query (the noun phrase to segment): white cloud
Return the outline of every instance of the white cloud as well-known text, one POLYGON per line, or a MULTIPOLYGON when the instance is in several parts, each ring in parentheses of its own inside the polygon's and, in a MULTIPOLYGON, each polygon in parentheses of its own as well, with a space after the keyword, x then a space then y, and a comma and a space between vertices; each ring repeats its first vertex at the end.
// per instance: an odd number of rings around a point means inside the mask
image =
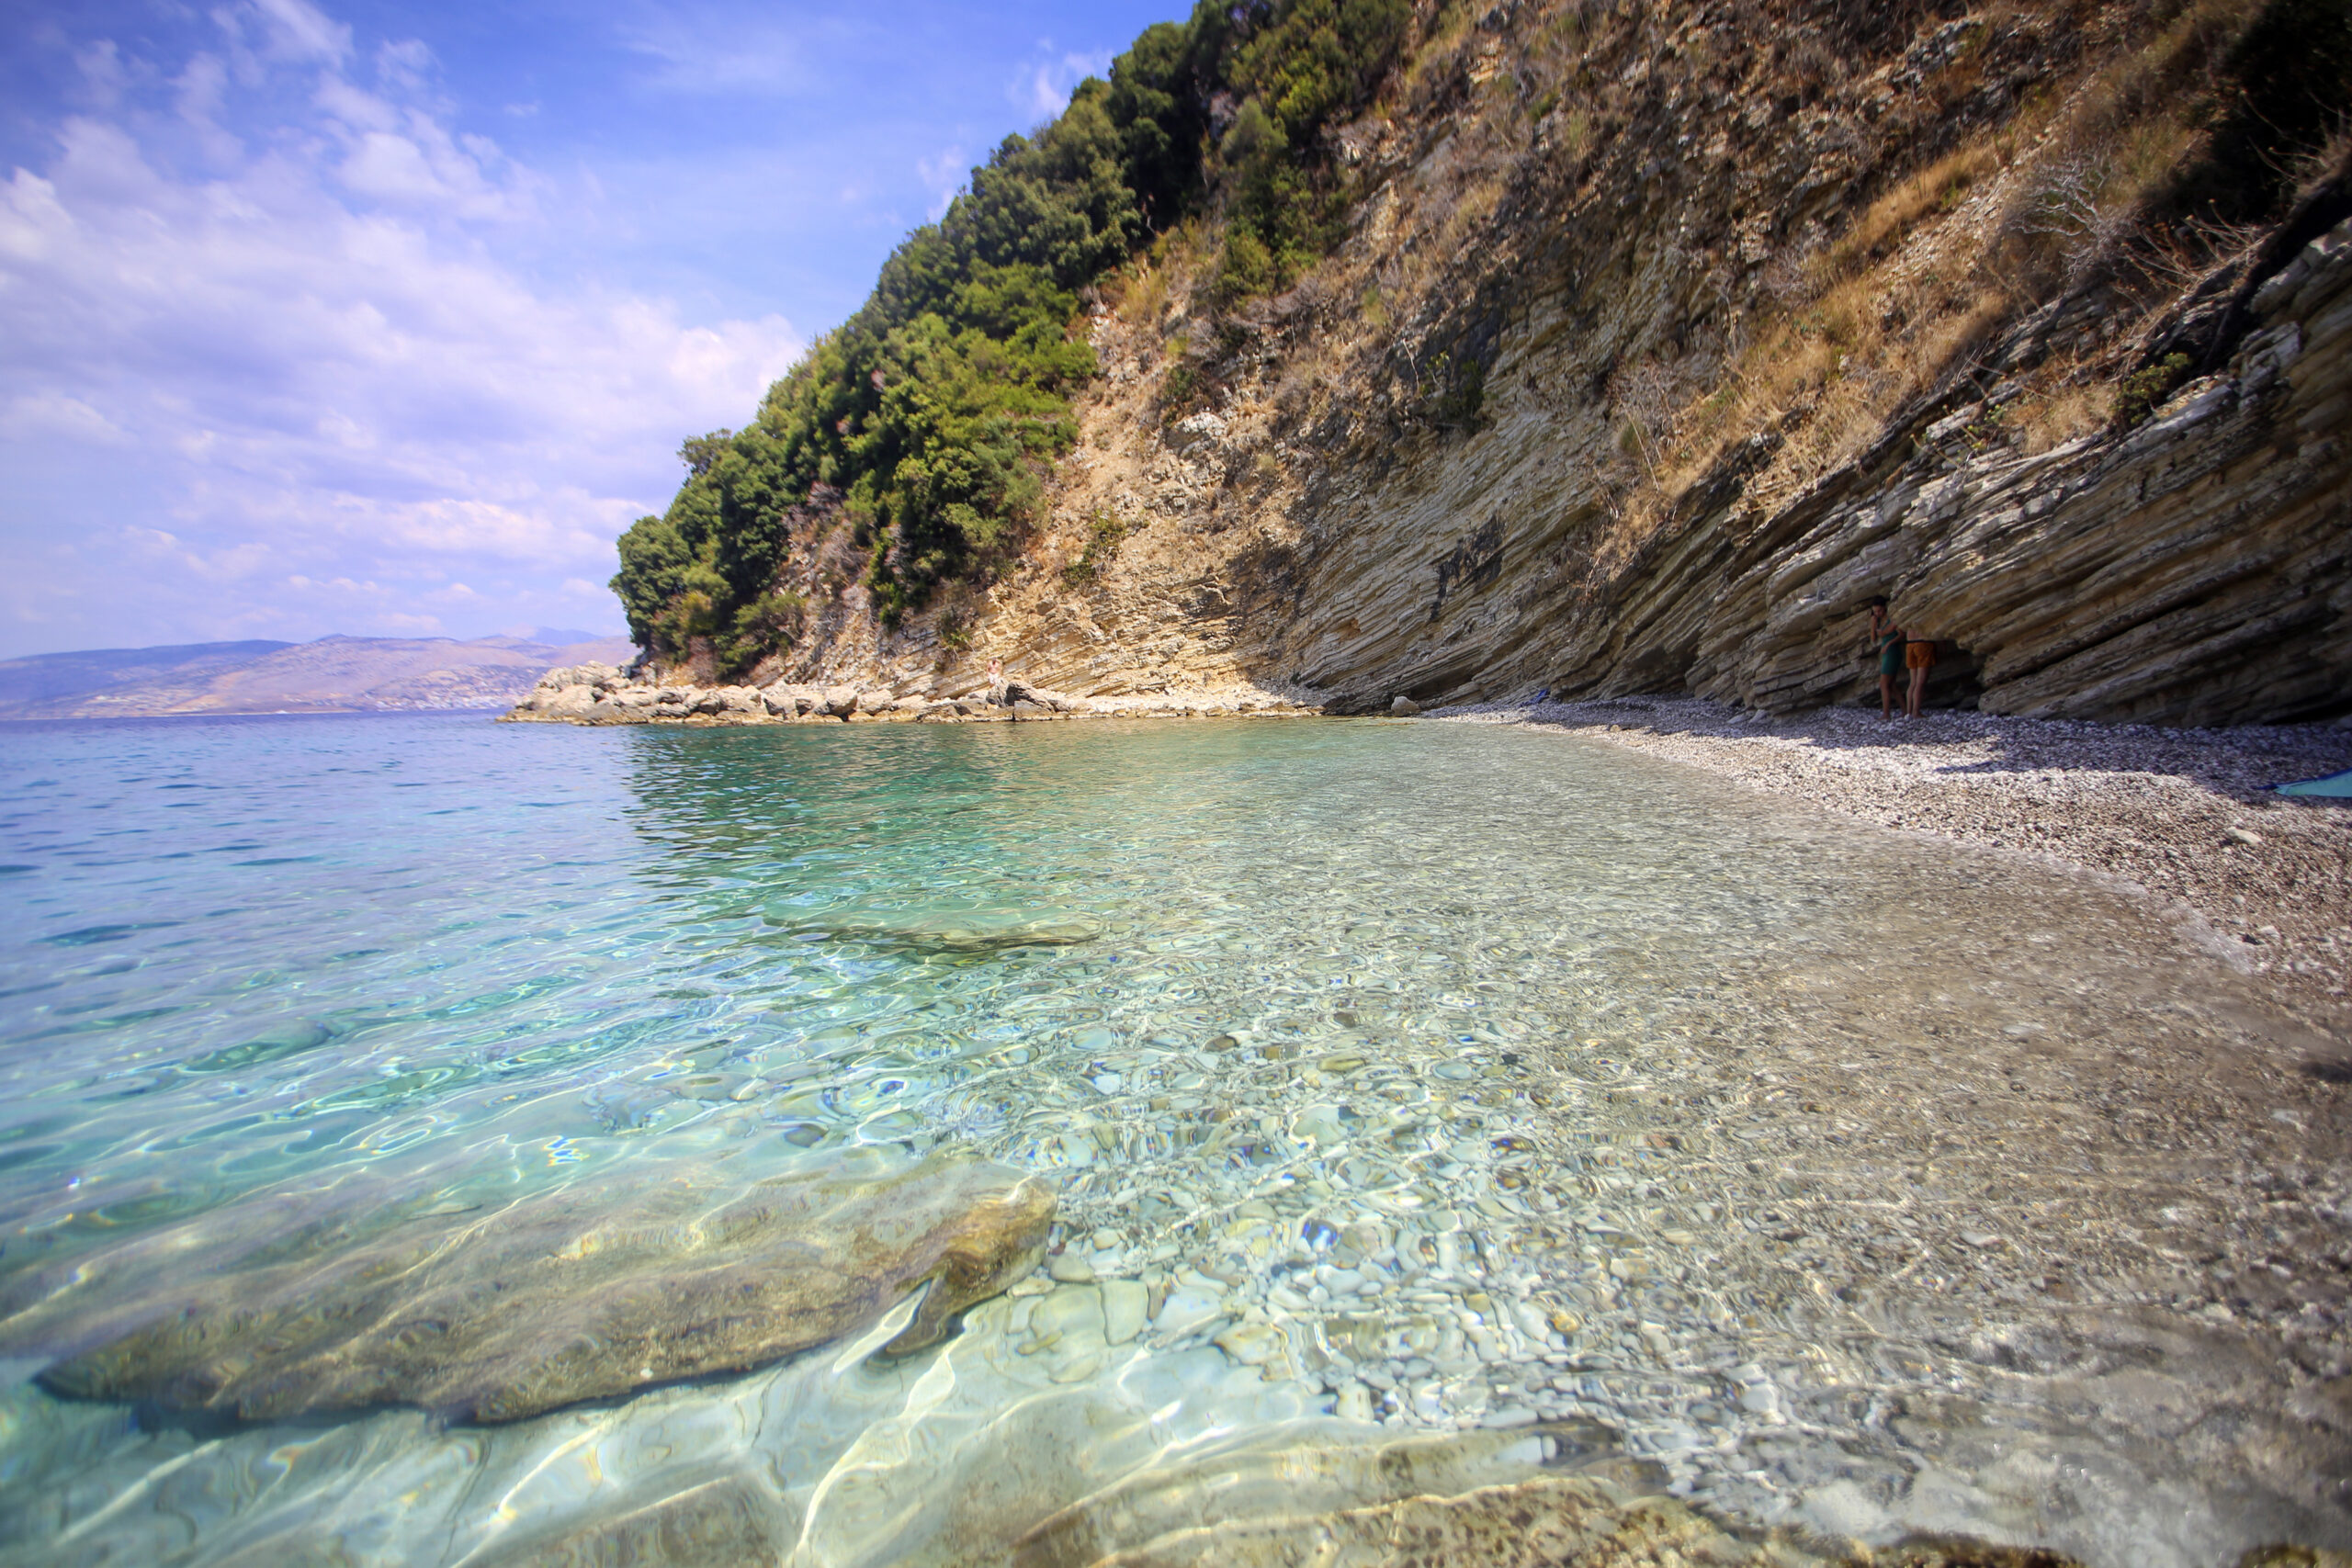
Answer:
MULTIPOLYGON (((933 197, 926 216, 934 222, 943 217, 956 197, 967 185, 969 168, 968 155, 960 145, 951 145, 928 157, 918 159, 916 165, 918 175, 933 197)), ((844 189, 843 200, 850 199, 851 192, 844 189)))
POLYGON ((818 51, 807 20, 794 25, 708 5, 669 5, 650 12, 640 20, 619 29, 622 41, 631 51, 656 62, 648 85, 660 89, 700 95, 720 93, 778 96, 802 92, 810 86, 810 65, 818 51))
POLYGON ((101 40, 74 51, 74 61, 83 77, 84 89, 92 102, 100 108, 113 108, 130 85, 118 46, 112 40, 101 40))
POLYGON ((347 25, 336 23, 304 0, 247 0, 233 12, 214 14, 227 28, 248 18, 257 19, 266 39, 266 53, 274 60, 339 63, 352 53, 352 30, 347 25))
POLYGON ((242 150, 241 144, 220 125, 218 119, 228 87, 228 69, 219 57, 205 51, 193 57, 176 80, 176 112, 204 141, 209 150, 232 158, 242 150))
POLYGON ((335 122, 334 130, 345 135, 363 134, 368 131, 389 131, 398 127, 402 118, 389 100, 356 86, 339 75, 325 73, 320 79, 315 97, 316 105, 335 122))
POLYGON ((1042 57, 1023 65, 1007 89, 1008 99, 1041 122, 1057 117, 1068 105, 1071 92, 1086 76, 1104 74, 1113 61, 1109 51, 1088 52, 1057 51, 1050 39, 1040 39, 1037 47, 1042 57))
POLYGON ((379 81, 392 88, 418 89, 422 87, 435 62, 432 50, 419 39, 387 41, 375 51, 379 81))
POLYGON ((540 179, 417 96, 431 56, 420 44, 378 50, 378 91, 356 88, 340 72, 355 55, 350 29, 300 0, 256 0, 217 15, 233 44, 229 62, 203 53, 157 76, 178 115, 84 114, 58 125, 54 157, 0 184, 0 526, 13 544, 67 531, 66 545, 0 584, 0 606, 41 645, 387 629, 423 617, 604 625, 618 619, 600 583, 613 570, 612 538, 637 515, 663 504, 679 474, 672 453, 684 434, 741 423, 803 344, 782 318, 691 321, 674 303, 572 279, 541 279, 500 261, 501 235, 543 229, 540 179), (248 95, 246 68, 316 76, 315 91, 248 95), (203 153, 209 176, 187 177, 155 128, 173 125, 203 153))

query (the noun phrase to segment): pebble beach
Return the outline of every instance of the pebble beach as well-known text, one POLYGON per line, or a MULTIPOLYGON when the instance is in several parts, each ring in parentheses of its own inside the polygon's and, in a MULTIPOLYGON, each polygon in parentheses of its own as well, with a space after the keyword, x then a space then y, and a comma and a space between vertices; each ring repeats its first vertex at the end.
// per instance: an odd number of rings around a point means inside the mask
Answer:
POLYGON ((2112 877, 2175 906, 2191 937, 2269 981, 2281 998, 2343 1038, 2352 972, 2352 807, 2338 800, 2277 795, 2271 786, 2352 768, 2352 728, 2311 725, 2181 730, 1939 711, 1888 722, 1868 708, 1835 708, 1776 717, 1703 700, 1638 697, 1611 701, 1447 709, 1431 716, 1454 721, 1510 724, 1577 735, 1690 765, 1747 786, 1883 827, 1934 835, 2112 877))

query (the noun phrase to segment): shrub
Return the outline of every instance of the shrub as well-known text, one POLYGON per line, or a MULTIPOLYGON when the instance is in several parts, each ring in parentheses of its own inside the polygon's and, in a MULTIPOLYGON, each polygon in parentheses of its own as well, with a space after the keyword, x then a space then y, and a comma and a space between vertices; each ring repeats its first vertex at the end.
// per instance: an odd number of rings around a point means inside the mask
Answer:
POLYGON ((1427 411, 1431 420, 1443 428, 1468 429, 1476 427, 1483 407, 1487 366, 1479 357, 1466 355, 1458 359, 1441 354, 1428 382, 1427 411))
POLYGON ((977 586, 968 582, 956 582, 942 592, 934 625, 937 635, 944 647, 958 651, 968 649, 973 642, 983 597, 977 586))
POLYGON ((790 647, 798 637, 806 622, 807 602, 799 592, 775 589, 736 609, 726 637, 714 639, 714 652, 719 661, 731 669, 748 668, 770 651, 790 647))
POLYGON ((1255 233, 1241 229, 1228 235, 1213 289, 1221 302, 1228 303, 1270 290, 1277 276, 1273 256, 1255 233))
POLYGON ((1344 193, 1317 151, 1324 128, 1360 109, 1394 62, 1412 19, 1409 0, 1261 0, 1233 8, 1225 51, 1225 75, 1244 98, 1216 154, 1225 186, 1231 191, 1227 269, 1220 274, 1219 291, 1227 299, 1289 286, 1335 242, 1344 193), (1249 241, 1242 266, 1234 265, 1236 239, 1249 241))
POLYGON ((2126 428, 2144 421, 2188 376, 2194 363, 2187 354, 2176 353, 2125 377, 2118 387, 2114 416, 2116 423, 2126 428))
POLYGON ((1187 408, 1195 400, 1200 389, 1200 378, 1196 367, 1188 360, 1180 358, 1170 366, 1163 378, 1159 398, 1165 411, 1172 414, 1187 408))
POLYGON ((1090 517, 1087 539, 1079 560, 1065 567, 1062 572, 1063 581, 1071 586, 1082 586, 1097 581, 1102 571, 1114 557, 1126 531, 1125 523, 1105 509, 1096 509, 1090 517))

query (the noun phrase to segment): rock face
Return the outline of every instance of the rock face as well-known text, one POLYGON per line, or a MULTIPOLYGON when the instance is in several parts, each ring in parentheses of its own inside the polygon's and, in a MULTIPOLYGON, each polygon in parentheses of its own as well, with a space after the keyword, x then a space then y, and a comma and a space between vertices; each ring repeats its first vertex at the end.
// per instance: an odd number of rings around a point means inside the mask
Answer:
POLYGON ((167 1408, 270 1419, 386 1404, 415 1405, 469 1421, 503 1422, 679 1379, 750 1369, 867 1328, 914 1289, 926 1291, 911 1322, 884 1349, 903 1354, 937 1342, 963 1310, 1031 1271, 1042 1257, 1056 1202, 1049 1190, 1001 1166, 939 1156, 883 1176, 840 1168, 731 1187, 706 1169, 618 1185, 587 1181, 493 1206, 445 1205, 424 1214, 379 1205, 307 1213, 300 1198, 250 1203, 152 1234, 9 1291, 6 1354, 71 1350, 41 1375, 52 1393, 80 1397, 153 1400, 167 1408), (209 1259, 215 1271, 190 1280, 190 1259, 209 1259))
MULTIPOLYGON (((1608 574, 1561 571, 1600 525, 1594 501, 1564 500, 1545 476, 1555 428, 1534 411, 1503 410, 1487 431, 1432 457, 1392 514, 1365 483, 1349 525, 1321 532, 1291 561, 1300 615, 1264 655, 1299 658, 1305 678, 1344 712, 1385 708, 1398 691, 1426 705, 1522 697, 1544 687, 1556 698, 1684 693, 1778 712, 1871 698, 1876 678, 1862 644, 1868 598, 1887 592, 1905 628, 1942 644, 1931 701, 2028 716, 2192 725, 2334 716, 2352 702, 2352 224, 2338 224, 2248 301, 2246 333, 2209 375, 2189 380, 2132 429, 2104 428, 2034 453, 1999 434, 2047 321, 1995 346, 1982 378, 1915 402, 1857 455, 1776 506, 1759 506, 1743 468, 1770 458, 1771 439, 1735 451, 1608 574)), ((1499 357, 1498 378, 1542 380, 1539 348, 1499 357)))
POLYGON ((1613 694, 1664 682, 1706 696, 1780 712, 1853 696, 1865 682, 1853 628, 1872 592, 1893 586, 1908 626, 1957 640, 1983 710, 2031 716, 2116 719, 2196 726, 2324 714, 2345 704, 2352 664, 2352 221, 2321 238, 2252 301, 2256 327, 2216 374, 2190 381, 2134 430, 2084 438, 2032 457, 2000 447, 1970 457, 1951 437, 2000 406, 2002 385, 1953 409, 1930 405, 1758 528, 1729 499, 1658 536, 1656 564, 1540 671, 1556 694, 1613 694))

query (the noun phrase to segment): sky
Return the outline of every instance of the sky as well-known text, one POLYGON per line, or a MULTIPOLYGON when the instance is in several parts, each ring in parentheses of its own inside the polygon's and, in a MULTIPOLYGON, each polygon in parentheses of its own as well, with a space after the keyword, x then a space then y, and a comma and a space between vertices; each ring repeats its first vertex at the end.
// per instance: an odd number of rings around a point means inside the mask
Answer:
POLYGON ((1057 114, 1072 86, 1177 6, 1117 0, 844 4, 511 0, 402 6, 321 0, 0 0, 0 655, 262 637, 526 635, 538 626, 617 632, 614 538, 675 491, 683 437, 747 422, 764 386, 862 301, 889 248, 943 208, 990 147, 1057 114))

